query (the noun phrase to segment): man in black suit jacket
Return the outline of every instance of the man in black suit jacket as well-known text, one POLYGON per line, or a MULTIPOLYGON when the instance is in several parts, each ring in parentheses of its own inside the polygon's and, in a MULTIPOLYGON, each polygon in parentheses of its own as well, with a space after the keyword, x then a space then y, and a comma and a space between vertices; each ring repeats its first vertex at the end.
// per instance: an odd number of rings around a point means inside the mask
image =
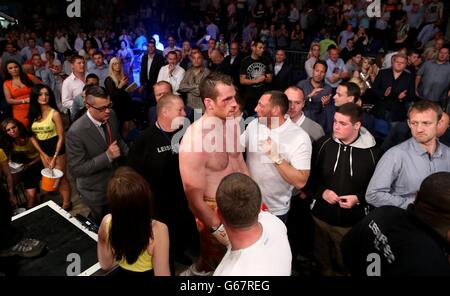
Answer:
POLYGON ((112 103, 104 88, 97 86, 91 86, 86 91, 86 102, 87 112, 72 124, 66 136, 66 146, 69 171, 76 180, 76 187, 82 199, 91 210, 92 219, 97 223, 100 223, 102 218, 108 211, 108 204, 106 194, 107 183, 116 169, 120 164, 121 158, 126 156, 128 152, 128 147, 120 136, 119 127, 114 113, 112 109, 112 103))
POLYGON ((141 88, 140 86, 139 93, 141 93, 145 88, 145 98, 150 104, 150 106, 156 105, 153 90, 153 85, 157 82, 157 78, 160 70, 165 63, 165 59, 161 54, 156 51, 156 47, 154 41, 150 40, 147 46, 147 53, 143 56, 141 61, 140 80, 141 88))
POLYGON ((240 64, 243 58, 242 54, 239 51, 239 43, 237 42, 232 42, 230 46, 230 55, 229 55, 224 59, 224 63, 230 67, 230 75, 232 76, 234 85, 239 86, 239 74, 240 64))
POLYGON ((286 62, 286 56, 285 51, 280 49, 281 50, 277 50, 275 57, 274 74, 272 82, 272 89, 274 90, 285 91, 289 86, 293 85, 293 69, 291 65, 286 62))

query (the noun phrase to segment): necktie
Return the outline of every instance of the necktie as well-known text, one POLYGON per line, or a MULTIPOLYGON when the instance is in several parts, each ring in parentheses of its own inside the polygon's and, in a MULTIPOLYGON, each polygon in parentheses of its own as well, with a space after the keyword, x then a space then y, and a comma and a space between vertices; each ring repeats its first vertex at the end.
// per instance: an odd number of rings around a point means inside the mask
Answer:
POLYGON ((108 122, 106 122, 102 124, 101 123, 101 127, 103 131, 105 140, 108 146, 112 143, 112 140, 110 127, 108 122))

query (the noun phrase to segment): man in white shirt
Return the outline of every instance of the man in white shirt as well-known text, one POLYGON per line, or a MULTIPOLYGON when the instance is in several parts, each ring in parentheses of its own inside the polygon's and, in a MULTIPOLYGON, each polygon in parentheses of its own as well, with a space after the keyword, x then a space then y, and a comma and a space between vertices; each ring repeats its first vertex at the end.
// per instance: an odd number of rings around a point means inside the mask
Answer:
POLYGON ((56 35, 54 39, 54 48, 57 53, 62 54, 66 51, 72 49, 67 40, 64 36, 61 31, 57 30, 56 33, 56 35))
POLYGON ((167 40, 168 42, 168 46, 164 49, 163 54, 164 57, 167 57, 168 53, 175 50, 180 49, 176 45, 174 37, 170 36, 169 36, 167 40))
POLYGON ((287 216, 290 206, 293 187, 300 189, 304 187, 309 177, 312 147, 310 138, 304 130, 291 121, 288 114, 289 104, 287 96, 279 91, 269 91, 262 95, 255 110, 259 118, 251 122, 242 136, 247 152, 247 165, 251 175, 261 188, 263 200, 271 212, 285 222, 287 221, 287 216))
POLYGON ((285 225, 271 213, 261 211, 261 192, 256 182, 246 175, 241 173, 234 173, 224 177, 218 188, 216 196, 218 207, 218 214, 230 241, 227 252, 215 271, 213 276, 289 276, 291 272, 291 264, 292 256, 285 225))
POLYGON ((81 94, 83 88, 85 84, 85 79, 86 75, 85 68, 85 61, 83 57, 79 55, 74 55, 71 60, 72 73, 63 81, 62 88, 62 104, 65 109, 71 109, 72 103, 73 105, 73 100, 77 95, 81 94))
POLYGON ((158 75, 157 82, 161 81, 165 81, 169 82, 172 86, 173 92, 174 94, 179 95, 178 91, 180 84, 184 77, 185 71, 177 62, 177 55, 175 51, 170 51, 167 55, 167 59, 168 65, 161 67, 158 75))

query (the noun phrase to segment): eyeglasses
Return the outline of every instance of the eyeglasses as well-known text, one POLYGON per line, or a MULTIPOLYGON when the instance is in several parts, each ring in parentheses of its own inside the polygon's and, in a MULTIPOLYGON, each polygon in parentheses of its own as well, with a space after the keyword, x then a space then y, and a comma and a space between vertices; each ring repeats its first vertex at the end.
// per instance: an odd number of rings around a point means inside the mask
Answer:
POLYGON ((111 103, 106 106, 98 107, 96 107, 86 102, 86 106, 87 105, 91 107, 100 112, 104 112, 108 109, 112 109, 113 105, 113 102, 109 102, 111 103))

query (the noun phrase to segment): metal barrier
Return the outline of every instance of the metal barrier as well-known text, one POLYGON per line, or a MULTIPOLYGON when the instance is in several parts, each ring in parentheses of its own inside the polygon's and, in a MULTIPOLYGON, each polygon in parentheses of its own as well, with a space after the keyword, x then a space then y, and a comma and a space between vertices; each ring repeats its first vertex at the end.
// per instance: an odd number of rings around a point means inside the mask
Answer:
POLYGON ((297 70, 304 70, 304 65, 307 59, 308 53, 309 52, 303 51, 297 51, 285 50, 287 63, 291 64, 297 70))

